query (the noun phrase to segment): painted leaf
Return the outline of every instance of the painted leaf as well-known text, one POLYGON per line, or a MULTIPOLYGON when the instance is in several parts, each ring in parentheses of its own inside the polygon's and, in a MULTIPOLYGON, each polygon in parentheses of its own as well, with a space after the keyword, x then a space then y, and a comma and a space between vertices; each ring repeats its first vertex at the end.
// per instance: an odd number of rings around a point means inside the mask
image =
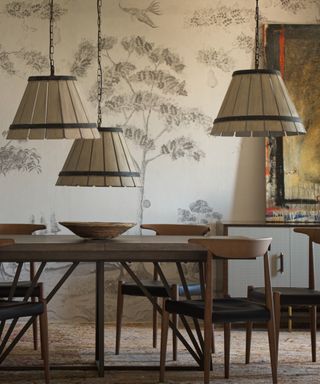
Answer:
POLYGON ((129 126, 131 127, 126 127, 124 130, 124 134, 127 139, 131 140, 136 144, 147 149, 147 150, 151 150, 155 149, 155 147, 153 139, 149 138, 148 137, 142 129, 134 127, 135 126, 129 126))
POLYGON ((9 172, 16 170, 16 171, 20 171, 35 172, 40 173, 41 171, 40 159, 41 159, 40 155, 33 149, 23 148, 12 145, 7 145, 0 148, 0 174, 5 175, 9 172))
POLYGON ((182 136, 180 137, 169 141, 161 147, 161 153, 166 155, 170 155, 172 160, 176 160, 183 157, 190 158, 194 160, 198 161, 205 156, 204 152, 199 149, 196 144, 192 139, 182 136))
POLYGON ((86 40, 85 40, 80 43, 80 44, 74 56, 74 61, 71 67, 71 73, 79 77, 84 77, 87 73, 87 71, 92 64, 96 57, 96 48, 90 41, 86 40))

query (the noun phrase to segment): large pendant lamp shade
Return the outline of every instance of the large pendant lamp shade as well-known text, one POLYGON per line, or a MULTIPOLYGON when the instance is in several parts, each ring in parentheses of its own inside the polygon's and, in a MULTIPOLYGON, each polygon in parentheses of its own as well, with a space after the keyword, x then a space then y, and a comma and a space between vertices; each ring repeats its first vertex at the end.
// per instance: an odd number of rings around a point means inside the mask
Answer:
POLYGON ((89 119, 77 85, 76 77, 72 76, 56 76, 53 55, 54 51, 53 40, 53 0, 49 0, 50 12, 50 33, 49 46, 50 76, 33 76, 29 77, 27 86, 19 106, 13 122, 9 128, 7 139, 75 139, 79 138, 90 139, 101 137, 97 129, 97 124, 89 119))
POLYGON ((111 128, 100 128, 99 131, 101 135, 101 139, 91 140, 76 140, 73 145, 56 184, 59 186, 86 186, 107 187, 111 186, 116 187, 141 187, 140 175, 137 167, 130 154, 121 128, 111 128))
POLYGON ((217 136, 264 137, 290 136, 304 134, 306 133, 304 126, 290 97, 279 71, 267 69, 259 69, 259 57, 260 53, 259 40, 259 5, 258 0, 256 0, 256 24, 255 47, 255 69, 251 70, 238 70, 233 73, 232 79, 217 117, 214 122, 211 134, 217 136))
POLYGON ((239 136, 243 137, 254 136, 272 136, 297 135, 305 133, 305 129, 294 106, 279 72, 272 70, 259 69, 255 70, 245 70, 235 71, 218 115, 214 121, 214 125, 211 134, 221 136, 239 136))
POLYGON ((98 87, 97 91, 98 99, 98 130, 101 138, 92 140, 75 140, 62 170, 59 175, 56 185, 61 186, 106 187, 141 187, 141 182, 140 175, 138 167, 132 157, 126 143, 122 128, 118 127, 102 127, 102 114, 101 110, 102 92, 102 76, 101 53, 102 42, 101 35, 101 12, 102 4, 101 0, 97 0, 98 22, 98 62, 97 81, 98 87))
POLYGON ((78 139, 76 138, 91 139, 100 137, 96 123, 90 122, 86 111, 81 99, 79 91, 77 87, 76 78, 72 76, 56 76, 35 76, 29 77, 27 86, 13 122, 10 127, 7 137, 9 139, 78 139))

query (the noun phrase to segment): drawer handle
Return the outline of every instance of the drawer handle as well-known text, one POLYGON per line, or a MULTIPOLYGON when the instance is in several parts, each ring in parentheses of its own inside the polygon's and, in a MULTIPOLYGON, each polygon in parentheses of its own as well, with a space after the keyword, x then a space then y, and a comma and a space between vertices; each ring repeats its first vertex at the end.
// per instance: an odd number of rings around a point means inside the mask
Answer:
POLYGON ((280 273, 284 273, 284 256, 283 252, 281 252, 279 258, 280 256, 280 273))

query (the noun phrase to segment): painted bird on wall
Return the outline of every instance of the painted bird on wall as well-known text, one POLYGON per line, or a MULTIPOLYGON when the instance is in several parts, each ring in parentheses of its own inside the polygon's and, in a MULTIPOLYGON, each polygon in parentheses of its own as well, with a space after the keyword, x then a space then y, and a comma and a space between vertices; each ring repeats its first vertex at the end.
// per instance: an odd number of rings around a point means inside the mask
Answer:
POLYGON ((159 1, 153 0, 149 5, 148 7, 144 8, 127 8, 122 6, 121 1, 119 2, 119 6, 121 10, 128 13, 134 18, 140 22, 144 23, 153 28, 157 28, 157 24, 156 26, 153 21, 148 15, 148 13, 160 16, 161 14, 159 1))

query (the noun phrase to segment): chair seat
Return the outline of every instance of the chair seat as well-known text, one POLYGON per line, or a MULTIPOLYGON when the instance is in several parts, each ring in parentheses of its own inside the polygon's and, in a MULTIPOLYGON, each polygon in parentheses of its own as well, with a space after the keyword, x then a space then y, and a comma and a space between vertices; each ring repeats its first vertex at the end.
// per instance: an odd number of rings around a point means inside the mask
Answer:
MULTIPOLYGON (((304 306, 309 305, 320 305, 320 291, 314 290, 308 288, 292 287, 273 287, 273 291, 280 292, 280 305, 287 305, 289 306, 300 305, 304 306)), ((265 300, 264 288, 260 287, 256 287, 258 288, 253 288, 253 290, 249 290, 249 298, 256 301, 261 302, 265 300)))
MULTIPOLYGON (((147 280, 142 280, 142 283, 151 295, 155 297, 168 297, 166 289, 161 281, 147 280)), ((124 282, 121 289, 123 295, 141 296, 145 296, 141 289, 134 283, 124 282)), ((201 295, 201 286, 198 284, 188 284, 189 291, 191 295, 201 295)), ((185 296, 183 286, 178 285, 179 296, 185 296)))
MULTIPOLYGON (((14 297, 24 297, 27 291, 30 287, 32 282, 28 281, 21 281, 20 283, 19 281, 15 290, 13 298, 14 297)), ((9 296, 9 294, 12 284, 12 282, 0 282, 0 296, 1 298, 5 298, 9 296)), ((31 297, 40 297, 41 287, 42 283, 38 283, 34 288, 30 296, 31 297)))
MULTIPOLYGON (((213 299, 212 321, 213 323, 226 322, 245 322, 249 321, 262 322, 267 322, 270 318, 270 312, 265 306, 242 298, 225 298, 221 299, 213 299)), ((203 300, 180 301, 166 300, 166 310, 170 313, 175 313, 197 318, 204 319, 204 314, 205 304, 203 300)))
POLYGON ((42 314, 44 311, 44 307, 43 303, 39 302, 35 303, 26 302, 4 301, 0 301, 0 321, 4 320, 13 319, 21 317, 27 317, 42 314))

